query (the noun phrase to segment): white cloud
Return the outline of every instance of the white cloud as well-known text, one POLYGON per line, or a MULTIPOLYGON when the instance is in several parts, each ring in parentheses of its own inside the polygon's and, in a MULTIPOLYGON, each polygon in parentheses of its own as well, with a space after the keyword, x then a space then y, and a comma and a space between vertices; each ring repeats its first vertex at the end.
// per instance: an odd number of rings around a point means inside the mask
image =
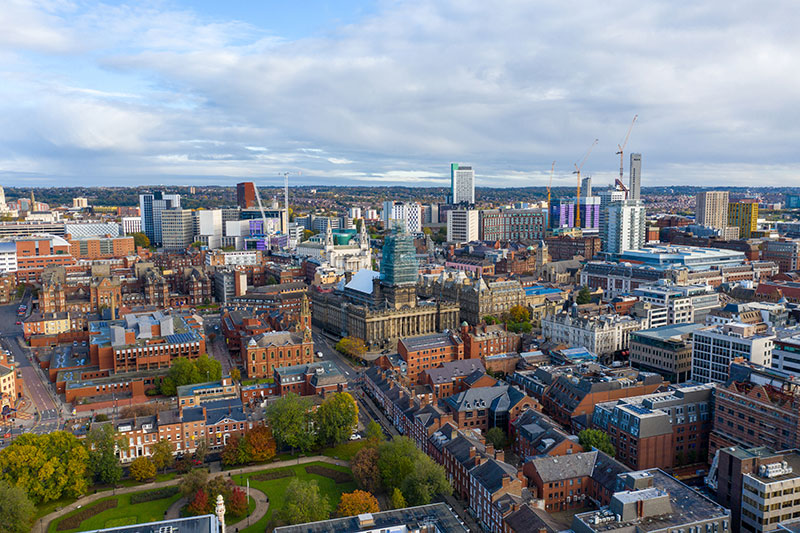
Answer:
POLYGON ((554 186, 572 185, 572 167, 595 137, 601 139, 583 170, 601 183, 612 182, 619 164, 615 151, 635 112, 640 115, 626 152, 642 151, 644 184, 750 184, 793 185, 800 166, 795 147, 800 143, 800 72, 793 68, 800 46, 794 35, 795 4, 787 0, 775 2, 767 11, 760 3, 712 1, 678 8, 665 0, 644 3, 628 0, 610 3, 427 1, 384 3, 379 13, 318 36, 289 42, 240 20, 208 20, 198 13, 167 9, 163 3, 104 5, 60 3, 36 4, 14 0, 0 15, 0 54, 39 54, 30 61, 8 61, 3 75, 14 83, 0 107, 0 170, 14 171, 13 161, 40 161, 41 172, 56 176, 89 171, 107 182, 136 176, 273 176, 284 170, 303 169, 303 180, 446 184, 449 161, 473 163, 481 186, 547 185, 551 160, 558 160, 554 186), (74 67, 51 72, 53 62, 74 67))

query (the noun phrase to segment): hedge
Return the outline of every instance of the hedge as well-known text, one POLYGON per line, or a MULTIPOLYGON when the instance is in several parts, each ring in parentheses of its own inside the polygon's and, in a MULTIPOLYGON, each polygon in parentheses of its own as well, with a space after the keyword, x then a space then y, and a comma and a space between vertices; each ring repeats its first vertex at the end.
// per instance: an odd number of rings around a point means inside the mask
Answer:
POLYGON ((64 531, 79 528, 84 521, 101 513, 109 509, 115 508, 118 506, 118 502, 117 498, 106 499, 90 507, 84 508, 73 514, 68 516, 60 521, 55 529, 58 531, 64 531))
POLYGON ((147 502, 171 497, 175 495, 179 492, 179 486, 169 486, 144 492, 135 493, 130 496, 130 503, 135 504, 147 502))

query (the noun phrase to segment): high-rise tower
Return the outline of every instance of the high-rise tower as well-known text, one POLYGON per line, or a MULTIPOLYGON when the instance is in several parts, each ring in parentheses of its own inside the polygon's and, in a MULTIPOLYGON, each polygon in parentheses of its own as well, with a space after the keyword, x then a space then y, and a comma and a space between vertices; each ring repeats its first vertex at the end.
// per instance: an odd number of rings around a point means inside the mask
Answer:
POLYGON ((629 170, 630 174, 629 183, 629 199, 636 200, 640 200, 641 178, 641 153, 630 153, 630 165, 629 170))
POLYGON ((458 204, 464 202, 470 204, 475 204, 474 169, 470 166, 465 166, 455 163, 451 163, 451 204, 458 204))

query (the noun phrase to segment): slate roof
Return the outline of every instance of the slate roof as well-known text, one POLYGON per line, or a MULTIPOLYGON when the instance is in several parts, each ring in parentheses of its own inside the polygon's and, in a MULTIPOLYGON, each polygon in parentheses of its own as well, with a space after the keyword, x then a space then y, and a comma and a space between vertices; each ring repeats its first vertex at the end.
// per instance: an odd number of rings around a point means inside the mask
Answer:
POLYGON ((456 395, 448 397, 444 401, 450 408, 456 411, 469 411, 481 408, 487 408, 493 411, 498 412, 508 411, 520 402, 526 395, 519 391, 507 385, 496 385, 491 387, 482 387, 473 389, 469 389, 456 395))
POLYGON ((545 483, 580 477, 588 477, 593 473, 598 452, 594 451, 555 457, 541 457, 532 459, 533 466, 541 479, 545 483))
POLYGON ((516 479, 517 473, 517 469, 509 464, 490 458, 487 461, 471 470, 470 475, 491 494, 502 488, 502 481, 504 476, 509 476, 513 479, 516 479))
POLYGON ((483 374, 484 370, 481 360, 477 359, 468 359, 460 360, 444 363, 441 367, 424 370, 434 384, 447 383, 452 381, 458 377, 468 376, 474 372, 479 371, 483 374))

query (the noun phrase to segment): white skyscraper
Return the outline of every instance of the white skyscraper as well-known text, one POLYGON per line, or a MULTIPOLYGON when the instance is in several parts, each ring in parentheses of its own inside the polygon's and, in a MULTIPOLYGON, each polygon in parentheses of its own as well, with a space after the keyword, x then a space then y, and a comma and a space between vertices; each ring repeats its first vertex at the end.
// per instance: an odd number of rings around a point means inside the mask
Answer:
POLYGON ((479 211, 468 209, 453 209, 447 211, 447 241, 454 243, 465 243, 479 240, 479 211))
POLYGON ((629 250, 636 250, 642 248, 645 242, 645 208, 641 200, 621 200, 607 204, 605 220, 601 228, 604 251, 613 254, 617 254, 629 250))
POLYGON ((641 153, 630 153, 630 165, 629 170, 630 174, 629 183, 629 199, 636 200, 640 200, 641 178, 641 153))
POLYGON ((422 206, 417 202, 406 202, 384 201, 382 216, 384 227, 387 229, 393 229, 396 225, 398 221, 402 222, 409 233, 420 233, 422 230, 422 206))
POLYGON ((456 163, 451 163, 451 204, 457 204, 463 202, 470 204, 475 204, 474 169, 470 166, 463 166, 456 163))

